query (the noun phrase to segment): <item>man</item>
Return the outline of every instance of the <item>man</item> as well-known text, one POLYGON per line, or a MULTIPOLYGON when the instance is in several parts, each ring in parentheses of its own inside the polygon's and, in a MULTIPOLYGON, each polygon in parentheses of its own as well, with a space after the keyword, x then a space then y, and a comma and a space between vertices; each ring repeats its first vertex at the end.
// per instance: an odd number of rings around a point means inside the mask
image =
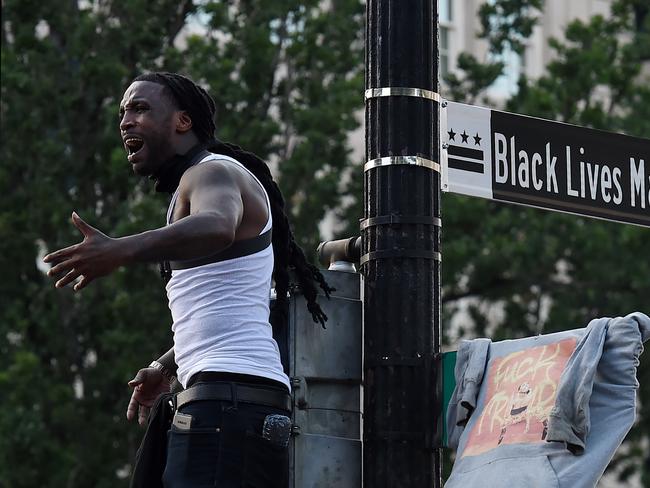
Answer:
POLYGON ((185 390, 176 397, 176 412, 171 426, 163 484, 167 487, 235 486, 286 487, 288 473, 289 385, 269 323, 269 295, 272 277, 277 291, 276 313, 286 313, 289 267, 293 268, 314 320, 322 323, 327 319, 316 302, 316 282, 328 294, 330 289, 317 269, 308 263, 293 238, 283 207, 283 199, 265 163, 252 154, 214 139, 214 103, 206 91, 186 77, 171 73, 149 73, 136 78, 124 94, 120 107, 120 132, 134 173, 154 179, 156 190, 173 193, 164 227, 121 238, 108 237, 73 213, 72 221, 84 236, 83 242, 47 255, 43 260, 53 265, 48 274, 58 277, 57 288, 75 282, 74 291, 81 290, 98 277, 107 275, 119 267, 141 262, 161 262, 173 321, 174 348, 142 371, 129 384, 135 388, 126 416, 133 419, 138 409, 141 424, 146 418, 149 406, 169 385, 175 374, 185 390))

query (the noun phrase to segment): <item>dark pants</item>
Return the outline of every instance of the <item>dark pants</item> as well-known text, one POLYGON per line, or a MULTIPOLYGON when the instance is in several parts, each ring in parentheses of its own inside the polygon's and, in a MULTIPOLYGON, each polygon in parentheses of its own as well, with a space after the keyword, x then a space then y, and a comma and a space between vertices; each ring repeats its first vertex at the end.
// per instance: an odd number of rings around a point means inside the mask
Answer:
POLYGON ((174 422, 168 434, 167 462, 163 477, 164 488, 199 488, 206 487, 229 488, 287 488, 289 471, 288 460, 288 448, 262 436, 266 417, 275 414, 289 417, 290 413, 281 409, 248 403, 216 400, 203 400, 190 403, 180 407, 177 413, 183 414, 183 423, 174 422))

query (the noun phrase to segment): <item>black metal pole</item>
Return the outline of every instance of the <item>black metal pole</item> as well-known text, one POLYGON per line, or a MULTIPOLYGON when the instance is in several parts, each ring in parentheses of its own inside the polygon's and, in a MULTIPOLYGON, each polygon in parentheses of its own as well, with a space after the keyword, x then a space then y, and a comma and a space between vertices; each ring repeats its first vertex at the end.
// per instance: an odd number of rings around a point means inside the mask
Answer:
POLYGON ((441 482, 439 441, 441 434, 441 393, 438 362, 440 347, 440 179, 438 129, 439 98, 438 93, 437 3, 431 0, 367 0, 366 62, 366 163, 364 167, 364 219, 362 223, 362 249, 364 345, 364 363, 363 480, 366 488, 410 488, 439 487, 441 482))

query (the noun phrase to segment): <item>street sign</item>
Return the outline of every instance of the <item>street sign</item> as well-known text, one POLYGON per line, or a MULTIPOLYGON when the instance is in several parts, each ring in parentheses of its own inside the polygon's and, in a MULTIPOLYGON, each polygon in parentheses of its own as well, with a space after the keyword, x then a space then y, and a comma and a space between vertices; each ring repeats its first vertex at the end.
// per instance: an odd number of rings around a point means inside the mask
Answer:
POLYGON ((448 101, 442 115, 441 132, 443 177, 442 184, 443 191, 463 194, 650 227, 650 140, 644 139, 448 101))

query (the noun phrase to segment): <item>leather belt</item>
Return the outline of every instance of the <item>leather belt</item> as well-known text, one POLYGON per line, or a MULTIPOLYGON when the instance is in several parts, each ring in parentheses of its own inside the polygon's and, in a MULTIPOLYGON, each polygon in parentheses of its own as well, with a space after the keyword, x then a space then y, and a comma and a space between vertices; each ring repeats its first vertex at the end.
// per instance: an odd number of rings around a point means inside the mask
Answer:
POLYGON ((247 386, 235 383, 221 383, 214 382, 210 383, 197 383, 188 389, 177 394, 176 401, 176 405, 177 409, 189 403, 204 400, 217 400, 259 404, 284 410, 291 411, 291 397, 288 392, 270 389, 262 386, 247 386))

